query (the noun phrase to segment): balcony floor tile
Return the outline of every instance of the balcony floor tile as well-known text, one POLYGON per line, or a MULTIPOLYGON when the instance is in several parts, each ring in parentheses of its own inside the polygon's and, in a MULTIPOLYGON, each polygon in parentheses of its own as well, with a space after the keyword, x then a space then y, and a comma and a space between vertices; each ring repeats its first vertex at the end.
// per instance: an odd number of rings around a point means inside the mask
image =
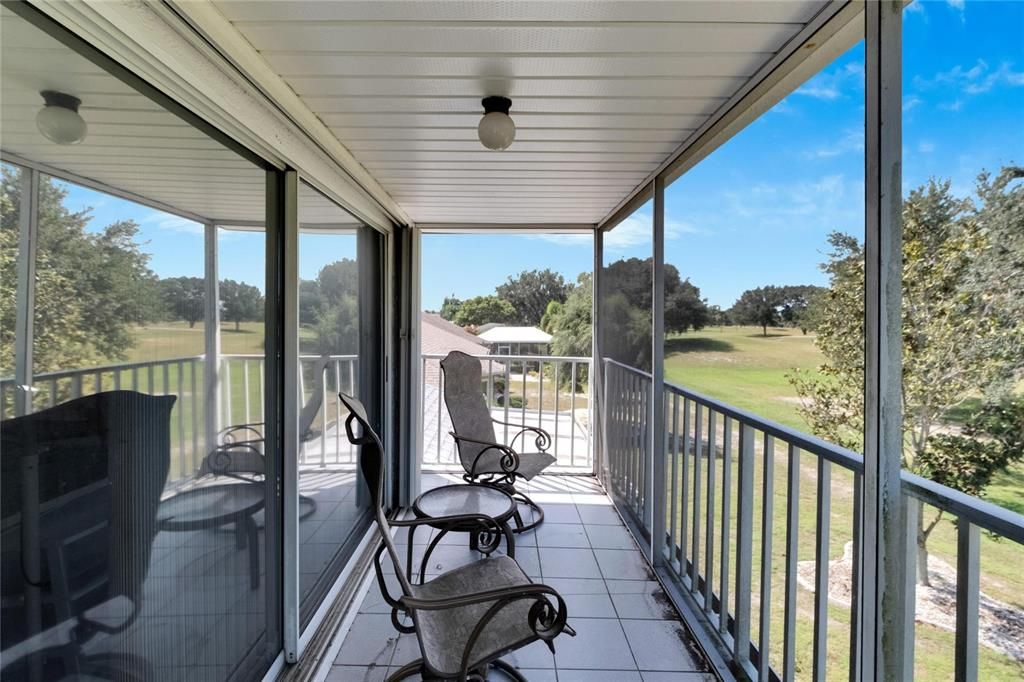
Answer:
MULTIPOLYGON (((547 517, 537 531, 517 535, 517 558, 533 579, 555 588, 566 600, 570 625, 578 632, 577 637, 561 636, 556 639, 554 657, 541 641, 502 657, 533 682, 702 682, 713 679, 704 660, 611 503, 592 477, 543 476, 524 486, 524 492, 534 497, 558 501, 542 502, 547 517)), ((390 625, 390 608, 383 602, 374 579, 337 658, 329 679, 378 680, 420 655, 415 635, 399 635, 390 625)), ((469 550, 464 535, 454 534, 444 539, 431 558, 428 577, 482 556, 469 550)), ((458 478, 429 473, 430 483, 438 485, 458 482, 458 478)), ((492 670, 490 681, 503 682, 507 677, 492 670)), ((413 553, 421 557, 425 547, 417 543, 413 553)), ((393 575, 386 577, 390 586, 395 587, 393 575)), ((404 542, 404 531, 399 531, 398 543, 404 542)))

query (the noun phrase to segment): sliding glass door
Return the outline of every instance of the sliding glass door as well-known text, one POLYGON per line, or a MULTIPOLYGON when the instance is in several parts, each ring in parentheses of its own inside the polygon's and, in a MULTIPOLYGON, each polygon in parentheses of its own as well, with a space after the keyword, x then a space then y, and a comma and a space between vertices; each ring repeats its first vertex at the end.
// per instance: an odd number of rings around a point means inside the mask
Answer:
POLYGON ((370 416, 380 429, 382 385, 381 357, 382 255, 383 235, 358 220, 305 182, 299 184, 298 287, 298 434, 297 469, 299 529, 298 537, 300 624, 305 628, 337 579, 371 522, 367 491, 358 468, 358 451, 346 438, 344 424, 347 412, 338 399, 339 391, 355 396, 365 403, 370 416))

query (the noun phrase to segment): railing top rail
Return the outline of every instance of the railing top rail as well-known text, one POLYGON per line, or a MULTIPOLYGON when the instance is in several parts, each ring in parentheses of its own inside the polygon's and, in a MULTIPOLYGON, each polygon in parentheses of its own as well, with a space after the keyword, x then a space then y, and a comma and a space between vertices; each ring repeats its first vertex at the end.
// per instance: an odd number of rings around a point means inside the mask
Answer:
MULTIPOLYGON (((100 372, 120 371, 166 364, 175 364, 181 362, 187 362, 205 359, 204 354, 142 361, 102 365, 43 373, 33 375, 33 380, 57 380, 71 377, 78 374, 92 374, 100 372)), ((13 377, 0 377, 0 383, 5 383, 13 381, 13 377)))
MULTIPOLYGON (((323 357, 333 360, 357 360, 359 356, 356 354, 333 354, 325 356, 314 354, 300 354, 299 360, 316 359, 323 357)), ((262 354, 250 354, 228 353, 221 353, 220 356, 223 359, 263 359, 266 357, 262 354)))
MULTIPOLYGON (((647 372, 610 358, 603 358, 604 363, 616 366, 623 369, 642 376, 648 379, 654 380, 651 373, 647 372)), ((665 383, 666 387, 670 384, 665 383)))
MULTIPOLYGON (((565 362, 590 363, 591 357, 569 356, 527 355, 491 355, 483 354, 481 355, 470 355, 470 357, 485 360, 491 360, 496 362, 505 361, 550 361, 565 362)), ((425 359, 443 359, 448 354, 440 353, 422 353, 421 357, 425 359)))
POLYGON ((913 496, 931 505, 968 520, 975 525, 1024 545, 1024 516, 1013 511, 946 486, 904 470, 901 474, 902 488, 905 493, 913 496))

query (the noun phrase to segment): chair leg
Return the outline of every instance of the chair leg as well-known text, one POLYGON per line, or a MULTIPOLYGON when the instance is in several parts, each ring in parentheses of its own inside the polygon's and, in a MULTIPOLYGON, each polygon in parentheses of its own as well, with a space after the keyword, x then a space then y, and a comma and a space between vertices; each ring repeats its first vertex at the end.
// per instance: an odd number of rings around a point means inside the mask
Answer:
POLYGON ((527 532, 533 530, 543 522, 544 518, 544 512, 542 508, 526 495, 510 486, 507 491, 512 497, 517 504, 521 503, 527 505, 533 510, 534 520, 528 524, 524 524, 517 508, 514 518, 516 526, 513 530, 514 533, 518 533, 527 532))

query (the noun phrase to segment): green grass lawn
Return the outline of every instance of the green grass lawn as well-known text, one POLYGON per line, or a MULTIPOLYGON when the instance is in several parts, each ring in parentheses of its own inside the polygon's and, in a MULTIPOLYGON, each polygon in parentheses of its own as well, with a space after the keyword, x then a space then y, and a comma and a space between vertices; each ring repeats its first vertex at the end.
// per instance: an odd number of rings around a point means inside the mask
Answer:
POLYGON ((765 337, 759 327, 715 327, 696 332, 672 335, 665 339, 665 368, 666 380, 795 428, 806 429, 806 424, 798 412, 799 399, 786 377, 786 373, 795 367, 812 370, 822 363, 823 357, 814 344, 814 335, 804 335, 794 329, 770 329, 765 337))
MULTIPOLYGON (((798 411, 799 402, 785 375, 794 367, 812 370, 823 361, 810 336, 803 336, 798 330, 770 329, 767 337, 754 327, 725 327, 671 336, 666 342, 666 380, 806 432, 807 426, 798 411)), ((787 461, 784 447, 775 446, 774 507, 772 534, 771 658, 774 666, 780 666, 784 604, 786 477, 787 461)), ((1024 546, 982 534, 982 590, 989 595, 1024 608, 1024 579, 1018 570, 1024 560, 1024 546)), ((917 679, 951 679, 953 672, 953 633, 918 622, 915 665, 917 679)), ((842 554, 844 544, 852 538, 852 475, 833 466, 830 554, 834 560, 842 554)), ((801 456, 798 558, 802 561, 813 560, 815 538, 816 460, 808 455, 801 456)), ((844 678, 848 663, 850 609, 832 603, 829 607, 829 677, 844 678)), ((812 654, 813 593, 800 588, 797 599, 797 678, 809 679, 812 654)), ((986 498, 1020 512, 1024 510, 1024 466, 1018 465, 1000 476, 989 489, 986 498)), ((983 646, 979 654, 982 679, 1007 680, 1024 678, 1024 666, 983 646)), ((759 595, 760 571, 762 453, 759 447, 755 470, 753 595, 759 595)), ((928 543, 933 556, 955 566, 957 532, 952 522, 942 521, 928 543)), ((721 487, 722 463, 716 465, 716 479, 721 487)), ((732 490, 736 490, 736 462, 734 458, 732 490)), ((735 524, 735 493, 731 518, 735 524)), ((679 508, 675 512, 678 527, 681 521, 679 508)), ((717 566, 720 547, 713 551, 717 566)), ((720 521, 720 504, 713 514, 720 521)), ((758 631, 755 609, 754 640, 758 631)), ((730 541, 734 555, 735 531, 730 541)), ((703 514, 698 525, 703 528, 703 514)))

